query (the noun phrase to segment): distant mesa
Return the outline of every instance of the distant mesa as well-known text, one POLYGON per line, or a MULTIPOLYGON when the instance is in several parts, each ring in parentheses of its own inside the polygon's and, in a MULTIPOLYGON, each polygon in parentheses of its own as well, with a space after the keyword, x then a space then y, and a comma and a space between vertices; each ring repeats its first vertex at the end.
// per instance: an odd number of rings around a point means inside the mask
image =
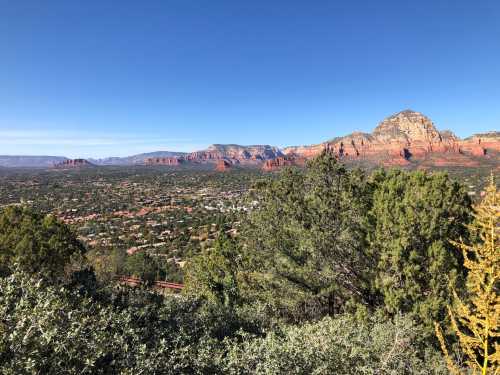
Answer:
POLYGON ((54 164, 53 168, 58 169, 78 169, 83 168, 94 167, 96 166, 85 159, 69 159, 63 161, 59 163, 54 164))
POLYGON ((177 157, 182 158, 187 154, 182 152, 162 151, 153 152, 138 154, 130 156, 122 157, 112 157, 97 159, 89 159, 90 162, 96 165, 117 166, 135 165, 139 165, 144 164, 147 159, 152 158, 156 158, 177 157))
POLYGON ((262 164, 266 160, 273 159, 283 155, 279 148, 268 145, 258 145, 244 146, 233 144, 224 145, 220 144, 213 144, 205 150, 198 151, 191 153, 187 156, 187 160, 201 162, 216 162, 219 160, 224 160, 232 162, 233 164, 254 165, 262 164))
POLYGON ((230 169, 233 165, 252 166, 261 166, 268 160, 272 160, 276 158, 284 156, 279 148, 267 145, 257 145, 245 146, 233 144, 214 144, 204 150, 197 151, 179 156, 175 156, 161 157, 157 156, 145 158, 142 164, 149 165, 156 165, 177 166, 183 164, 189 165, 196 164, 214 164, 216 170, 224 171, 230 169))
POLYGON ((173 166, 178 166, 185 162, 185 159, 181 157, 155 157, 151 158, 148 158, 144 161, 146 165, 154 165, 173 166))

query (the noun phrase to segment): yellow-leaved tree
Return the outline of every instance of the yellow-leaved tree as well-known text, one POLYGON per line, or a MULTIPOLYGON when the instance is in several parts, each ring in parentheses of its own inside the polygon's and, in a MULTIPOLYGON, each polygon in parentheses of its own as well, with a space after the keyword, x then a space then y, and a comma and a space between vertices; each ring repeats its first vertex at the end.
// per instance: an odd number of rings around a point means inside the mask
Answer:
MULTIPOLYGON (((472 233, 478 235, 478 240, 471 244, 466 244, 462 242, 453 242, 463 253, 464 265, 468 270, 466 285, 467 296, 463 299, 459 298, 454 291, 454 307, 448 307, 453 329, 458 337, 459 346, 466 356, 465 364, 473 374, 500 374, 500 297, 499 293, 500 285, 500 243, 499 239, 500 227, 500 195, 492 178, 491 182, 482 201, 475 208, 475 219, 470 228, 472 233)), ((450 372, 457 375, 464 373, 455 363, 448 352, 440 326, 436 323, 436 334, 440 342, 450 372)))

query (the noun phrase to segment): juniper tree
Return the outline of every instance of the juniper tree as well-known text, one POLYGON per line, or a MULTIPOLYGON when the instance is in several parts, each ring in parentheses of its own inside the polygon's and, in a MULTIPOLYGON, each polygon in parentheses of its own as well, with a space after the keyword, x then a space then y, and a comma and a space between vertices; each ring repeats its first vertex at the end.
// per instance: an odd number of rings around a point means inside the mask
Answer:
POLYGON ((11 206, 3 209, 0 213, 0 271, 4 273, 10 273, 15 263, 22 270, 32 273, 42 272, 49 278, 64 275, 66 266, 71 262, 72 257, 78 257, 85 253, 85 248, 70 228, 52 215, 44 215, 26 207, 19 207, 11 206))
POLYGON ((409 314, 419 323, 425 325, 427 334, 432 335, 434 320, 442 321, 446 315, 446 306, 449 302, 448 288, 457 286, 463 281, 464 273, 461 257, 453 248, 447 239, 467 236, 467 230, 464 224, 470 222, 470 200, 462 185, 451 180, 446 174, 440 173, 409 172, 396 170, 385 173, 380 172, 374 176, 375 186, 373 204, 370 214, 372 227, 368 232, 371 253, 377 259, 376 270, 376 288, 383 296, 382 308, 390 315, 401 313, 409 314))

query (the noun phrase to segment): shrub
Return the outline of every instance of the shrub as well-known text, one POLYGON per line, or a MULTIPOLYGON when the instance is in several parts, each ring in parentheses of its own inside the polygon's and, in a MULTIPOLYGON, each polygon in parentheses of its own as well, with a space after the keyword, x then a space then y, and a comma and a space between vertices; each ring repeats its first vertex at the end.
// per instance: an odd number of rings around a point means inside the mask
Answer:
POLYGON ((229 374, 386 374, 447 374, 446 366, 436 351, 423 349, 423 345, 420 339, 422 331, 409 319, 399 316, 393 322, 372 318, 362 323, 348 314, 335 318, 327 317, 317 322, 304 324, 300 326, 286 326, 279 331, 271 332, 265 337, 259 338, 243 335, 240 341, 232 341, 229 347, 227 358, 224 364, 224 371, 229 374))

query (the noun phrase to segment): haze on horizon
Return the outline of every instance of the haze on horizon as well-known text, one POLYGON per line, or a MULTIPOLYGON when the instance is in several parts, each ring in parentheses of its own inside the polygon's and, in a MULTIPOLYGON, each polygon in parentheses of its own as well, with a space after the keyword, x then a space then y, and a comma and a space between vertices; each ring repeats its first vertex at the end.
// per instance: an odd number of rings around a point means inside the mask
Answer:
POLYGON ((76 2, 27 0, 2 4, 0 31, 0 154, 25 155, 62 155, 70 157, 122 156, 159 150, 192 151, 216 143, 267 144, 282 146, 316 143, 357 130, 369 132, 385 117, 408 107, 429 116, 440 130, 449 128, 462 138, 474 133, 500 129, 500 2, 493 0, 468 1, 462 0, 406 2, 392 1, 309 2, 293 0, 238 2, 226 0, 207 2, 199 0, 129 1, 96 1, 76 2))

